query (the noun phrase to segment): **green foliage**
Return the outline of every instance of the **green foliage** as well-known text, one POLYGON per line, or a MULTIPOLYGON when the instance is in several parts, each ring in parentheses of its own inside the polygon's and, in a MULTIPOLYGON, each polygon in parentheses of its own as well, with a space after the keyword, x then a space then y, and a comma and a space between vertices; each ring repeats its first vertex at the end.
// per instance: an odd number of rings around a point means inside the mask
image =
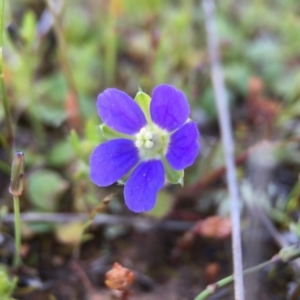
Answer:
POLYGON ((60 141, 50 150, 48 156, 47 155, 47 160, 50 165, 54 167, 59 167, 64 166, 70 163, 75 157, 73 149, 69 141, 66 139, 67 140, 60 141))
POLYGON ((4 265, 0 265, 0 296, 1 300, 14 300, 14 298, 12 298, 12 295, 15 289, 17 282, 17 278, 15 277, 13 278, 9 275, 7 270, 5 266, 4 265))
MULTIPOLYGON (((183 184, 183 172, 174 172, 165 161, 166 187, 159 193, 156 207, 144 217, 160 219, 181 217, 194 219, 215 213, 226 217, 230 214, 228 194, 225 185, 223 150, 217 125, 218 113, 211 79, 203 12, 199 1, 163 1, 159 0, 143 1, 128 0, 90 1, 67 1, 61 15, 54 24, 60 26, 59 36, 54 30, 42 36, 37 29, 44 9, 43 1, 30 1, 6 0, 7 7, 5 25, 12 24, 16 30, 14 40, 6 32, 4 39, 3 57, 4 77, 16 135, 14 147, 23 151, 26 157, 24 192, 20 200, 22 212, 49 212, 92 213, 86 223, 54 224, 27 224, 33 233, 50 233, 64 248, 55 249, 53 264, 66 259, 65 252, 94 237, 87 232, 95 213, 116 213, 116 219, 127 213, 118 185, 110 188, 114 195, 107 206, 102 203, 108 191, 91 184, 89 177, 89 157, 93 148, 106 139, 123 137, 100 122, 95 104, 97 95, 107 87, 116 87, 129 93, 139 103, 149 120, 149 96, 154 86, 164 82, 172 84, 185 91, 190 102, 192 117, 198 122, 202 137, 201 156, 194 165, 186 170, 185 187, 188 192, 191 187, 191 201, 178 203, 177 194, 180 186, 170 188, 167 182, 183 184), (61 41, 65 43, 66 48, 61 49, 61 41)), ((285 238, 284 230, 300 241, 299 207, 300 203, 300 185, 297 177, 300 165, 299 135, 300 97, 299 47, 300 35, 299 1, 266 0, 243 1, 223 0, 216 1, 217 23, 220 45, 221 61, 232 112, 237 155, 263 139, 271 140, 268 146, 261 145, 257 152, 251 149, 244 160, 238 160, 239 187, 242 200, 241 211, 260 209, 268 219, 275 222, 279 237, 285 238), (258 77, 264 87, 256 102, 261 103, 250 112, 251 100, 249 80, 258 77), (266 172, 266 187, 261 190, 251 183, 252 170, 256 168, 266 172), (280 107, 274 117, 263 113, 267 103, 279 103, 280 107), (283 188, 273 178, 283 178, 287 187, 283 188), (255 118, 262 113, 263 123, 256 123, 255 118), (289 170, 288 176, 281 170, 282 165, 289 170), (275 170, 269 178, 269 170, 275 170), (289 179, 290 172, 294 179, 289 179)), ((96 250, 101 248, 101 255, 120 247, 124 260, 132 264, 128 258, 133 251, 118 243, 120 238, 132 234, 127 226, 116 224, 95 231, 96 242, 91 243, 96 250)), ((17 282, 2 265, 0 271, 0 299, 11 300, 17 282)), ((36 268, 39 256, 29 247, 29 255, 24 257, 24 263, 36 268)), ((6 145, 3 127, 4 111, 0 104, 0 147, 6 145)), ((294 248, 286 248, 278 254, 283 262, 293 254, 294 248)), ((0 169, 7 172, 6 157, 1 155, 7 150, 0 148, 0 169)), ((6 229, 4 219, 10 208, 0 207, 1 227, 6 229)), ((244 230, 252 219, 242 212, 244 230)), ((0 196, 4 203, 11 203, 4 192, 0 196)), ((43 251, 49 247, 46 243, 41 246, 43 251)), ((188 255, 184 255, 182 261, 188 261, 188 255)), ((141 268, 146 271, 144 261, 141 268)), ((32 245, 30 238, 25 242, 32 245)), ((247 248, 247 234, 244 241, 247 248)))
MULTIPOLYGON (((173 84, 187 93, 191 106, 191 113, 199 123, 200 133, 204 130, 201 156, 193 167, 186 170, 186 185, 203 180, 224 165, 223 153, 217 129, 217 111, 210 73, 202 8, 198 1, 137 1, 133 0, 119 1, 67 1, 59 23, 66 48, 64 53, 67 61, 63 60, 58 37, 53 38, 53 33, 43 36, 37 34, 41 13, 31 1, 6 1, 10 9, 5 23, 12 23, 16 29, 16 40, 4 35, 4 74, 16 132, 15 147, 24 151, 26 159, 25 201, 20 203, 23 211, 42 212, 62 212, 68 208, 68 212, 87 212, 92 210, 104 196, 105 192, 90 182, 88 161, 92 149, 105 139, 123 136, 101 124, 95 104, 97 95, 107 87, 117 87, 134 96, 139 86, 142 90, 135 96, 149 120, 149 95, 156 84, 165 82, 173 84), (74 88, 65 76, 66 61, 70 66, 70 74, 74 80, 76 96, 70 106, 67 99, 74 88), (71 119, 77 112, 80 118, 74 124, 71 119)), ((258 152, 259 157, 271 157, 273 167, 283 164, 289 164, 298 169, 300 164, 299 142, 300 91, 299 53, 300 35, 299 1, 266 0, 246 1, 223 0, 217 2, 217 26, 220 43, 221 60, 233 116, 237 152, 244 151, 255 142, 266 138, 277 141, 271 145, 272 153, 258 152), (247 109, 249 94, 249 78, 259 77, 264 86, 261 97, 282 104, 278 114, 270 123, 270 131, 263 132, 261 125, 254 125, 247 109), (286 141, 297 137, 293 142, 286 141)), ((270 217, 299 238, 299 222, 293 219, 293 214, 298 215, 299 205, 299 181, 288 196, 278 197, 282 203, 271 205, 272 194, 266 192, 261 194, 253 188, 248 179, 248 173, 241 166, 237 171, 241 181, 241 193, 247 204, 256 205, 265 210, 270 217)), ((201 199, 188 209, 205 214, 214 211, 225 216, 229 214, 227 194, 223 184, 201 195, 201 199)), ((78 234, 81 225, 57 226, 39 223, 29 227, 35 232, 54 231, 57 240, 75 245, 81 238, 78 234)), ((164 189, 159 194, 156 207, 147 216, 163 219, 172 211, 176 190, 168 192, 164 189)), ((169 182, 182 184, 183 172, 172 172, 165 161, 166 175, 169 182)), ((123 208, 119 203, 121 193, 117 193, 108 211, 121 213, 123 208)), ((4 271, 0 270, 0 275, 8 282, 12 282, 4 271)), ((0 104, 0 126, 4 118, 4 110, 0 104)), ((15 285, 12 284, 5 297, 9 297, 15 285)), ((0 139, 2 146, 4 138, 1 127, 0 139)), ((1 170, 6 168, 1 159, 1 170)), ((261 113, 261 106, 254 115, 261 113)), ((223 175, 217 178, 220 182, 223 175)))
POLYGON ((68 183, 57 173, 53 171, 44 169, 32 172, 28 177, 28 192, 30 201, 35 210, 47 212, 53 212, 57 210, 59 203, 59 197, 68 187, 68 183))

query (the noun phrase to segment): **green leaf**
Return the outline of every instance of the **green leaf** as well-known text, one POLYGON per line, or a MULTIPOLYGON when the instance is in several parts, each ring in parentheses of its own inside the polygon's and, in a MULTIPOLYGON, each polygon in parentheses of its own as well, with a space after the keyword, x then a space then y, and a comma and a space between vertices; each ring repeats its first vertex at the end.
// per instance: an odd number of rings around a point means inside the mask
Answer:
POLYGON ((67 181, 62 178, 59 174, 50 170, 43 169, 34 172, 29 175, 28 180, 28 188, 29 198, 31 203, 35 209, 42 211, 53 212, 57 210, 58 206, 58 201, 60 196, 68 187, 67 181))
POLYGON ((178 171, 175 170, 171 168, 169 164, 164 157, 163 162, 163 163, 166 174, 167 179, 170 183, 175 184, 180 184, 182 187, 184 184, 184 170, 178 171))
POLYGON ((62 108, 60 103, 60 107, 57 103, 51 102, 46 102, 42 103, 38 102, 35 107, 36 113, 39 119, 48 124, 52 126, 58 127, 59 126, 66 120, 66 114, 64 110, 62 108))
POLYGON ((62 224, 58 226, 57 227, 55 233, 56 237, 61 243, 66 244, 75 245, 80 243, 82 238, 83 228, 83 223, 71 223, 69 224, 62 224))
POLYGON ((151 100, 150 96, 145 93, 141 91, 139 91, 136 96, 135 99, 135 100, 138 104, 144 113, 147 120, 150 125, 152 122, 150 114, 150 104, 151 100))
POLYGON ((68 87, 63 76, 59 75, 54 75, 47 77, 40 80, 38 85, 35 86, 36 99, 44 99, 41 101, 37 101, 34 107, 36 113, 38 118, 44 123, 48 124, 52 126, 59 126, 67 119, 66 111, 62 102, 65 98, 68 92, 68 87))
POLYGON ((74 157, 74 152, 73 148, 71 144, 68 140, 64 140, 60 142, 54 145, 54 146, 51 150, 48 157, 48 160, 51 165, 59 167, 64 165, 71 161, 74 157))

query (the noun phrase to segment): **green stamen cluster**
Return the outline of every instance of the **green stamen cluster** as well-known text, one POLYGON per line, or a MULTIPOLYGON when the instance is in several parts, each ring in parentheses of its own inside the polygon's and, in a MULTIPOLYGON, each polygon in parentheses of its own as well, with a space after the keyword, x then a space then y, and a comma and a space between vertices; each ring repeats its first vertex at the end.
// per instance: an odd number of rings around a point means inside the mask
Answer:
POLYGON ((147 126, 142 128, 135 136, 136 140, 135 139, 135 144, 139 151, 140 157, 143 159, 147 159, 158 158, 162 155, 165 155, 167 151, 169 143, 169 136, 168 132, 152 124, 151 126, 147 126))

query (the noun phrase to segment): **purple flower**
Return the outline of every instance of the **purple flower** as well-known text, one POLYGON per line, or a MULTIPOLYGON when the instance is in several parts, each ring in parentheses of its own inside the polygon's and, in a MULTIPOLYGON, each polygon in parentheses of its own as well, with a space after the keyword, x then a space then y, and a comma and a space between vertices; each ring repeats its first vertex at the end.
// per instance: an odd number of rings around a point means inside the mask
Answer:
POLYGON ((109 88, 99 95, 97 101, 97 110, 104 124, 102 130, 107 132, 110 139, 96 147, 90 157, 90 177, 93 183, 102 187, 108 186, 122 179, 126 181, 124 190, 125 202, 129 209, 135 212, 148 211, 154 207, 158 191, 163 187, 166 175, 168 180, 173 183, 182 183, 183 177, 183 169, 192 165, 199 152, 199 133, 195 122, 189 119, 190 109, 187 99, 183 92, 170 85, 163 84, 158 86, 153 90, 152 99, 142 91, 138 93, 135 100, 120 90, 109 88))

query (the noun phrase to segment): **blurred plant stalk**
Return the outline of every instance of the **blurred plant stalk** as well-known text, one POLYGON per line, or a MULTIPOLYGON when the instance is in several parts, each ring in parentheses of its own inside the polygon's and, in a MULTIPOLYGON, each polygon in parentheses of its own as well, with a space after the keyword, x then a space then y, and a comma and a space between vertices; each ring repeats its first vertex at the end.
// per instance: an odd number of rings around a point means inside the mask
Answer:
POLYGON ((1 0, 0 17, 0 77, 1 95, 4 111, 5 120, 7 133, 6 136, 6 141, 5 139, 1 139, 2 143, 4 142, 6 143, 2 146, 8 147, 12 145, 13 139, 13 126, 10 108, 7 96, 3 70, 3 36, 4 18, 5 0, 1 0))
POLYGON ((12 164, 11 177, 11 181, 9 191, 13 196, 14 204, 14 214, 15 236, 15 252, 13 264, 15 268, 19 267, 21 263, 21 258, 20 254, 21 248, 21 226, 20 210, 19 197, 22 193, 23 189, 24 167, 24 154, 21 152, 16 152, 14 156, 12 164))
POLYGON ((207 41, 211 67, 211 74, 218 112, 218 117, 225 157, 227 182, 230 199, 230 205, 232 229, 232 250, 234 275, 234 298, 237 300, 244 300, 243 263, 242 258, 241 235, 240 222, 239 193, 236 172, 234 152, 234 142, 232 130, 230 122, 230 116, 227 93, 224 82, 223 72, 220 60, 219 45, 216 20, 215 15, 215 4, 213 0, 203 0, 202 5, 203 5, 205 24, 207 36, 207 41))
POLYGON ((118 12, 118 9, 121 9, 117 6, 122 2, 118 2, 115 0, 110 0, 108 3, 108 8, 106 24, 106 30, 104 48, 105 46, 105 57, 104 57, 106 85, 110 85, 114 83, 116 70, 116 66, 117 50, 116 45, 117 44, 116 27, 115 29, 118 12))

